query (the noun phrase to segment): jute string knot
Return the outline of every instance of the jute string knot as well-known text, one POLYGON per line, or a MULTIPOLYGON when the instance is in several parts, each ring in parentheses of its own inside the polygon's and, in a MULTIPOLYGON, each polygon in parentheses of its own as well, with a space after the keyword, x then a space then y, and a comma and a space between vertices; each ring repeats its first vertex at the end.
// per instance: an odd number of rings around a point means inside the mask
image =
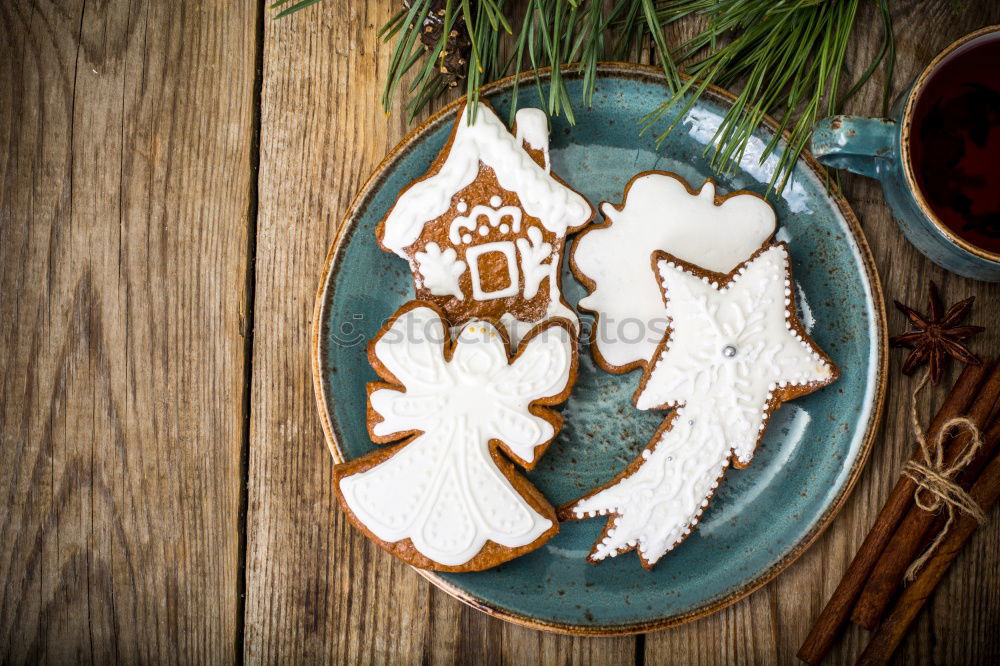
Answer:
POLYGON ((980 523, 985 522, 986 516, 981 506, 960 486, 955 482, 954 477, 969 464, 982 445, 982 435, 975 422, 964 416, 951 418, 943 424, 933 441, 928 442, 918 413, 917 400, 919 394, 928 383, 929 371, 923 377, 911 396, 911 420, 913 433, 919 445, 922 460, 910 461, 904 466, 902 473, 918 485, 913 498, 917 506, 928 513, 935 513, 944 510, 947 516, 946 523, 925 551, 908 569, 905 576, 907 581, 911 581, 941 543, 958 514, 964 513, 971 516, 980 523), (968 433, 969 440, 963 452, 949 466, 945 461, 945 443, 952 432, 964 431, 968 433))

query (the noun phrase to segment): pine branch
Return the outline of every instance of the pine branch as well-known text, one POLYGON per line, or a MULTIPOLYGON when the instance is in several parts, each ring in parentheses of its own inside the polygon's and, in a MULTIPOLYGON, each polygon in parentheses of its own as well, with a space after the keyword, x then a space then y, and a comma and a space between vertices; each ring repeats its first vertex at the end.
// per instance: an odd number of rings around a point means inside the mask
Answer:
MULTIPOLYGON (((732 171, 745 156, 753 133, 766 114, 779 118, 779 131, 759 155, 760 163, 776 154, 778 163, 769 186, 781 192, 819 117, 838 112, 884 62, 886 73, 882 107, 887 108, 895 54, 889 0, 529 0, 517 3, 506 0, 403 0, 404 7, 383 26, 379 38, 395 42, 381 101, 387 113, 397 94, 404 94, 411 119, 463 78, 470 114, 474 114, 482 85, 508 74, 534 70, 533 87, 539 103, 551 116, 562 114, 575 123, 573 103, 564 76, 579 73, 582 84, 581 103, 589 107, 595 90, 597 65, 602 60, 638 61, 647 48, 662 68, 670 91, 668 99, 642 119, 644 132, 669 116, 673 120, 656 136, 660 145, 711 85, 736 90, 736 100, 725 115, 708 149, 714 169, 732 171), (876 3, 883 26, 883 44, 861 76, 844 92, 840 91, 846 56, 861 2, 876 3), (669 25, 693 14, 705 18, 707 27, 684 43, 668 45, 664 32, 669 25), (552 67, 547 96, 537 72, 544 67, 552 67), (411 85, 403 87, 402 80, 416 67, 411 85), (779 153, 781 133, 787 131, 787 146, 779 153), (509 45, 510 57, 500 56, 509 45)), ((309 6, 319 0, 277 0, 271 9, 285 7, 276 18, 309 6)), ((517 109, 521 79, 514 84, 511 114, 517 109)))
MULTIPOLYGON (((788 145, 780 155, 769 186, 782 191, 799 156, 807 144, 818 117, 835 113, 873 74, 879 63, 889 55, 889 82, 894 51, 888 0, 876 0, 881 10, 885 35, 883 47, 856 83, 838 100, 842 71, 860 0, 828 2, 821 0, 788 0, 776 3, 751 1, 710 2, 706 0, 681 0, 663 5, 659 18, 663 24, 695 11, 708 19, 708 28, 678 48, 678 57, 690 58, 708 49, 708 54, 696 59, 686 69, 693 77, 643 120, 647 129, 682 102, 681 112, 657 138, 662 144, 709 82, 724 87, 742 85, 736 101, 726 113, 712 141, 712 167, 726 172, 737 168, 754 130, 765 115, 781 117, 780 130, 788 132, 788 145), (734 36, 729 44, 713 50, 711 45, 726 35, 734 36)), ((779 133, 768 143, 759 158, 761 164, 776 152, 781 137, 779 133)), ((888 100, 888 85, 883 98, 888 100)))

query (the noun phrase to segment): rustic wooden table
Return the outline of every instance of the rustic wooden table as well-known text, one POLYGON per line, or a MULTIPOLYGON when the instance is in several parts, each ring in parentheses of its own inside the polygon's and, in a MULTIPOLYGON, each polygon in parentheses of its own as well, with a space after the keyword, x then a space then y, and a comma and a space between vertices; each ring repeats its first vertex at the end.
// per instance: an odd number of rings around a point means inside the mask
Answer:
MULTIPOLYGON (((310 331, 314 292, 341 214, 370 171, 406 132, 405 113, 381 114, 378 101, 390 51, 375 35, 399 2, 328 0, 292 18, 272 22, 260 1, 153 2, 149 0, 0 2, 0 376, 0 494, 0 641, 4 662, 272 662, 709 663, 788 663, 866 532, 913 445, 906 433, 905 401, 913 383, 897 374, 903 354, 893 353, 884 431, 848 504, 826 534, 776 581, 724 611, 684 626, 644 636, 597 639, 551 635, 503 623, 460 604, 366 541, 337 510, 310 378, 310 331)), ((993 520, 964 551, 898 655, 900 663, 981 663, 1000 658, 1000 521, 993 520)), ((1000 353, 1000 287, 955 278, 928 262, 902 239, 873 181, 847 177, 845 190, 871 242, 887 298, 923 304, 928 279, 937 280, 949 299, 976 294, 975 322, 994 326, 974 342, 979 352, 1000 353)), ((1000 3, 970 0, 955 14, 947 1, 894 3, 898 58, 893 83, 898 92, 939 49, 968 30, 1000 21, 1000 3)), ((881 30, 872 8, 866 6, 851 62, 866 62, 881 30)), ((830 663, 849 662, 864 643, 863 631, 851 629, 830 663)), ((850 104, 851 112, 877 112, 878 80, 850 104)), ((889 326, 898 331, 903 317, 891 310, 889 326)), ((923 398, 926 406, 941 398, 940 390, 923 398)))

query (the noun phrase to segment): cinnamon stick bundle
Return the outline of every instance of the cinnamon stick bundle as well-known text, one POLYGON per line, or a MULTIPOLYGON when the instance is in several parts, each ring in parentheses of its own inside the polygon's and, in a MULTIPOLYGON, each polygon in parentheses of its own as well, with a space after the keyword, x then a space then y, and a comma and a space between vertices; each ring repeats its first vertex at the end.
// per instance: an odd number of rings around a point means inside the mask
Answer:
MULTIPOLYGON (((890 614, 878 627, 857 663, 866 666, 881 665, 887 663, 921 609, 956 557, 978 526, 977 520, 968 515, 962 515, 949 531, 945 538, 911 584, 906 587, 890 614)), ((987 512, 995 504, 1000 496, 1000 453, 992 460, 972 487, 970 493, 974 500, 987 512)))
MULTIPOLYGON (((797 653, 798 658, 810 664, 819 664, 829 651, 850 614, 855 602, 879 557, 890 540, 897 526, 911 506, 916 484, 906 476, 901 476, 841 581, 797 653)), ((966 413, 979 393, 984 381, 993 369, 993 364, 984 360, 983 366, 966 366, 928 428, 928 438, 937 438, 942 426, 952 419, 966 413)), ((921 454, 918 446, 913 456, 913 460, 919 460, 921 454)))
MULTIPOLYGON (((906 571, 918 556, 935 520, 936 512, 929 512, 913 504, 879 557, 859 598, 851 617, 852 621, 867 629, 873 629, 879 622, 902 583, 906 571)), ((980 392, 969 410, 968 417, 980 431, 991 422, 1000 406, 1000 364, 997 364, 986 379, 980 392)), ((967 490, 985 464, 990 460, 998 442, 984 436, 982 447, 960 477, 960 485, 967 490)), ((968 431, 953 437, 945 453, 945 463, 950 466, 965 452, 973 437, 968 431)))

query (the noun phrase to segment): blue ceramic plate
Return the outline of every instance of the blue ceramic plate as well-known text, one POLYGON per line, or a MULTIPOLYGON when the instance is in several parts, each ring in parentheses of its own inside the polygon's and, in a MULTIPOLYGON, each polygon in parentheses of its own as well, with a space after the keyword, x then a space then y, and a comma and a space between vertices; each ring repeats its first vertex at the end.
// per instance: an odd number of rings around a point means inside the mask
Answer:
MULTIPOLYGON (((635 632, 668 626, 718 610, 767 582, 799 556, 835 516, 863 466, 881 412, 885 370, 885 326, 882 296, 869 250, 852 211, 841 197, 829 194, 813 160, 799 160, 792 183, 776 203, 780 238, 789 242, 803 319, 817 342, 843 370, 842 379, 827 388, 786 405, 774 417, 748 470, 730 470, 697 530, 680 548, 661 559, 652 571, 642 569, 634 552, 593 566, 583 559, 604 525, 603 518, 564 524, 559 534, 535 552, 485 572, 457 574, 421 573, 446 591, 485 612, 537 628, 573 633, 607 634, 635 632)), ((414 294, 406 262, 378 248, 374 230, 405 184, 423 174, 449 136, 456 110, 449 106, 412 132, 379 167, 351 205, 332 249, 316 307, 314 375, 325 432, 335 460, 350 460, 376 449, 366 433, 366 382, 376 379, 364 347, 386 319, 414 294)), ((657 168, 678 173, 696 188, 708 177, 716 177, 720 194, 741 188, 763 193, 772 172, 756 159, 772 130, 759 127, 743 165, 732 177, 713 174, 703 153, 731 99, 727 93, 713 89, 700 100, 659 151, 652 131, 640 135, 636 121, 665 98, 664 82, 654 69, 631 65, 602 66, 591 109, 577 108, 577 125, 553 119, 551 154, 554 170, 595 204, 605 199, 619 204, 626 182, 638 172, 657 168)), ((636 411, 631 400, 640 372, 614 376, 598 369, 582 347, 579 379, 562 412, 567 423, 529 478, 556 507, 615 476, 646 443, 666 414, 636 411)), ((486 95, 503 118, 510 108, 512 80, 492 85, 486 95)), ((566 269, 563 289, 571 306, 586 292, 566 269)), ((535 87, 528 81, 520 90, 520 105, 538 105, 535 87)), ((579 99, 580 79, 568 80, 572 98, 579 99)))

